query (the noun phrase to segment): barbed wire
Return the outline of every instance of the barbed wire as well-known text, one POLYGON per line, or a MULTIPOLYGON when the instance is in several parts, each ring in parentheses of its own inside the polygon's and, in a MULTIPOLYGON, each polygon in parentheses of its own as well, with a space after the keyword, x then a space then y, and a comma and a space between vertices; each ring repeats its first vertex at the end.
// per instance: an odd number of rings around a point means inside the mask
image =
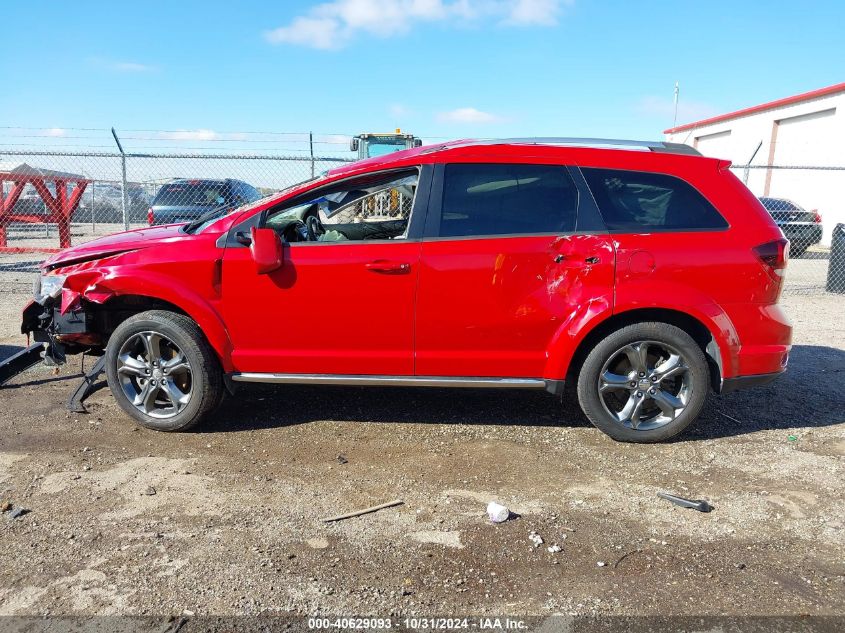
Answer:
MULTIPOLYGON (((88 158, 120 158, 124 156, 128 158, 194 159, 243 160, 265 160, 282 161, 286 160, 301 162, 305 160, 310 161, 312 157, 250 154, 176 153, 147 153, 127 152, 123 155, 117 152, 93 152, 82 154, 78 152, 24 151, 0 150, 0 156, 34 156, 88 158)), ((349 162, 348 158, 314 156, 312 160, 323 162, 349 162)))

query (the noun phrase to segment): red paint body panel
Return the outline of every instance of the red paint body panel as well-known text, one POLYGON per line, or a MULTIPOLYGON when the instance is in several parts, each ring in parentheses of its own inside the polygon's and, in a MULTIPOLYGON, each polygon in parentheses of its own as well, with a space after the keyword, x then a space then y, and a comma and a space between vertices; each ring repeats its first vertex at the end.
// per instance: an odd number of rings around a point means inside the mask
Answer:
POLYGON ((234 348, 232 364, 237 371, 252 372, 391 375, 413 375, 413 339, 414 305, 420 246, 418 242, 395 242, 389 243, 294 244, 285 247, 283 267, 269 274, 258 275, 248 249, 227 249, 223 263, 223 313, 234 348), (391 262, 408 265, 407 271, 396 274, 367 266, 374 262, 391 262))
POLYGON ((343 166, 324 177, 232 213, 197 235, 186 235, 179 226, 157 226, 106 237, 64 251, 45 261, 45 269, 67 275, 68 302, 76 299, 103 304, 117 296, 138 295, 169 301, 197 321, 228 372, 507 377, 562 379, 579 344, 597 326, 613 316, 641 308, 660 308, 683 312, 704 324, 719 347, 724 378, 782 371, 792 331, 777 302, 782 283, 752 250, 758 245, 782 238, 778 227, 752 194, 717 159, 643 151, 534 145, 458 145, 448 148, 419 148, 343 166), (361 174, 422 164, 477 161, 554 164, 663 172, 688 180, 721 212, 731 227, 725 231, 407 240, 285 245, 280 269, 260 275, 247 247, 223 247, 219 239, 234 225, 298 193, 361 174))
POLYGON ((552 236, 440 240, 423 242, 417 306, 416 346, 416 373, 425 376, 545 377, 548 353, 559 330, 567 325, 579 311, 581 305, 598 300, 610 305, 613 291, 613 249, 607 236, 582 235, 565 237, 552 236), (600 263, 588 264, 584 259, 598 256, 600 263))

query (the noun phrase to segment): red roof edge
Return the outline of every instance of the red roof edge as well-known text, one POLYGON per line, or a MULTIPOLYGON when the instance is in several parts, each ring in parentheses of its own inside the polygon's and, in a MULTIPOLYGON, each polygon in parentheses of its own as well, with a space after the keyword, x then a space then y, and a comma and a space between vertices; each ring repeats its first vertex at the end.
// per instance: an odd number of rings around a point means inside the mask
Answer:
POLYGON ((664 134, 670 134, 684 131, 756 113, 775 108, 789 105, 845 91, 845 82, 833 85, 754 106, 675 127, 664 130, 664 134))

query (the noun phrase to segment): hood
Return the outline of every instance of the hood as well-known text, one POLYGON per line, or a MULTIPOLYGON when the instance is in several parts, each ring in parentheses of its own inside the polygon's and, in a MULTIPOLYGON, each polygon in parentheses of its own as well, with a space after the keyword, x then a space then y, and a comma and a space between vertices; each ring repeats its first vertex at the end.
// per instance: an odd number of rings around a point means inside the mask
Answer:
POLYGON ((158 245, 192 239, 194 236, 181 231, 182 224, 170 224, 132 230, 101 237, 64 250, 50 257, 43 262, 42 268, 50 269, 71 264, 158 245))

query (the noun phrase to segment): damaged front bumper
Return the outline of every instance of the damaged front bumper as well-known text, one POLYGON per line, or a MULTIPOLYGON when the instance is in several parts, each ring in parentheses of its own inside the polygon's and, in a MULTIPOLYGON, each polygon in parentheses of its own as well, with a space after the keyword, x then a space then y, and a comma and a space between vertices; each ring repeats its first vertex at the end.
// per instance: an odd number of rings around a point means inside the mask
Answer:
POLYGON ((41 304, 32 299, 23 310, 21 332, 31 337, 34 342, 47 344, 44 355, 45 365, 60 365, 65 363, 67 354, 78 353, 90 348, 102 346, 103 342, 95 332, 94 315, 81 306, 74 310, 62 311, 55 301, 49 300, 41 304))

